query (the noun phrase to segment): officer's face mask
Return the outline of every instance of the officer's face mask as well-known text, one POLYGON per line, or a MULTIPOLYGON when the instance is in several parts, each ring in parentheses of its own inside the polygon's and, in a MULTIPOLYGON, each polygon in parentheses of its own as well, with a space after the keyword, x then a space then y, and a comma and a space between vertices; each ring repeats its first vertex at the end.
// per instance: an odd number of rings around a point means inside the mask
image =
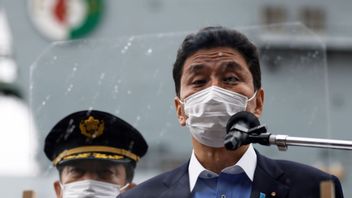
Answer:
POLYGON ((61 189, 62 187, 63 194, 62 198, 115 198, 120 194, 121 190, 122 190, 128 186, 128 184, 122 187, 118 185, 110 183, 93 180, 81 180, 83 181, 79 181, 66 184, 61 184, 61 189))
POLYGON ((256 93, 249 99, 245 96, 238 93, 215 86, 210 87, 193 94, 184 99, 183 104, 185 113, 187 116, 186 124, 194 138, 201 143, 208 146, 217 148, 224 147, 224 140, 226 133, 226 124, 231 116, 241 111, 246 111, 247 103, 255 97, 256 93))

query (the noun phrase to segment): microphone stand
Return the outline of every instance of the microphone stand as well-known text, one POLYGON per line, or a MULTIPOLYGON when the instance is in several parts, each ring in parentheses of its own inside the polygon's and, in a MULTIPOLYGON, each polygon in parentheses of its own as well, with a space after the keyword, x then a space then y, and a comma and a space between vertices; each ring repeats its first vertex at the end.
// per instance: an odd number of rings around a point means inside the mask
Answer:
MULTIPOLYGON (((241 127, 241 125, 234 125, 228 132, 224 142, 227 149, 231 150, 235 149, 244 144, 257 143, 268 146, 272 145, 276 145, 280 151, 286 151, 289 145, 292 146, 315 147, 318 148, 327 148, 348 150, 352 150, 352 141, 348 141, 331 139, 310 138, 298 137, 291 137, 287 135, 273 135, 269 133, 264 125, 260 125, 256 127, 249 129, 244 128, 246 127, 241 127)), ((331 180, 320 182, 320 198, 335 198, 335 184, 331 180)))
POLYGON ((333 139, 310 138, 300 137, 293 137, 286 135, 273 135, 270 133, 264 132, 266 133, 261 133, 262 131, 266 131, 264 124, 249 130, 248 137, 248 141, 252 143, 258 143, 264 145, 276 145, 280 151, 286 151, 288 148, 288 146, 297 146, 308 147, 323 148, 327 148, 345 150, 352 150, 352 141, 339 140, 333 139))

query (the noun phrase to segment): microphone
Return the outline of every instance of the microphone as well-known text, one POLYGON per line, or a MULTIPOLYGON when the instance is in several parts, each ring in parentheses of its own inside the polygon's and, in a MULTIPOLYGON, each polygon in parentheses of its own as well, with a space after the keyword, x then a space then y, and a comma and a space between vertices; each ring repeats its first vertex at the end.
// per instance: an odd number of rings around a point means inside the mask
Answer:
POLYGON ((243 111, 237 113, 231 117, 227 123, 226 128, 226 134, 225 138, 224 143, 225 148, 229 150, 237 150, 240 146, 249 144, 250 143, 257 143, 268 146, 272 145, 276 145, 280 151, 286 151, 289 145, 294 146, 312 147, 319 148, 328 148, 346 150, 352 150, 352 141, 341 140, 331 139, 307 138, 303 137, 291 137, 287 135, 273 135, 269 133, 264 125, 260 125, 258 118, 253 114, 249 112, 243 111))
MULTIPOLYGON (((224 144, 226 149, 231 150, 235 150, 239 148, 240 146, 245 145, 251 143, 249 137, 249 132, 261 125, 257 117, 253 114, 249 112, 245 111, 241 111, 232 116, 227 123, 226 127, 226 131, 227 135, 225 137, 224 144)), ((267 131, 262 131, 265 132, 267 131)))

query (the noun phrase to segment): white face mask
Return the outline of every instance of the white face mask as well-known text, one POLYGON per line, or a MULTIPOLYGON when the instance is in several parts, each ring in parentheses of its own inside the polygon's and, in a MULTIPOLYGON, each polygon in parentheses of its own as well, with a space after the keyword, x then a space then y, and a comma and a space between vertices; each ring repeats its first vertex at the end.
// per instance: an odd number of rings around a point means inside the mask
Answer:
POLYGON ((115 198, 119 195, 121 190, 122 190, 129 185, 128 184, 123 187, 120 186, 115 184, 93 180, 81 180, 83 181, 79 181, 61 185, 61 186, 63 193, 63 197, 61 198, 115 198))
POLYGON ((194 138, 201 143, 208 146, 217 148, 224 147, 224 140, 226 133, 226 124, 231 116, 241 111, 246 111, 247 103, 255 97, 256 93, 249 99, 247 97, 235 92, 234 92, 215 86, 210 87, 195 93, 184 99, 184 109, 187 116, 186 124, 194 138))

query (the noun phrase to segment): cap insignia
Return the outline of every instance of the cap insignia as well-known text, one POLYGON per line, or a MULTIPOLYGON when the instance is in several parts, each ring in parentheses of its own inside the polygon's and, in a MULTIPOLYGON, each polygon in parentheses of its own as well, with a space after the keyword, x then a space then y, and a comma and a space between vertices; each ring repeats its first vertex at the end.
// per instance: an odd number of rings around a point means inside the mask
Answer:
POLYGON ((84 135, 89 138, 92 139, 96 138, 103 134, 104 128, 104 121, 102 120, 94 119, 94 117, 93 116, 89 116, 88 119, 80 121, 80 130, 82 135, 84 135))

